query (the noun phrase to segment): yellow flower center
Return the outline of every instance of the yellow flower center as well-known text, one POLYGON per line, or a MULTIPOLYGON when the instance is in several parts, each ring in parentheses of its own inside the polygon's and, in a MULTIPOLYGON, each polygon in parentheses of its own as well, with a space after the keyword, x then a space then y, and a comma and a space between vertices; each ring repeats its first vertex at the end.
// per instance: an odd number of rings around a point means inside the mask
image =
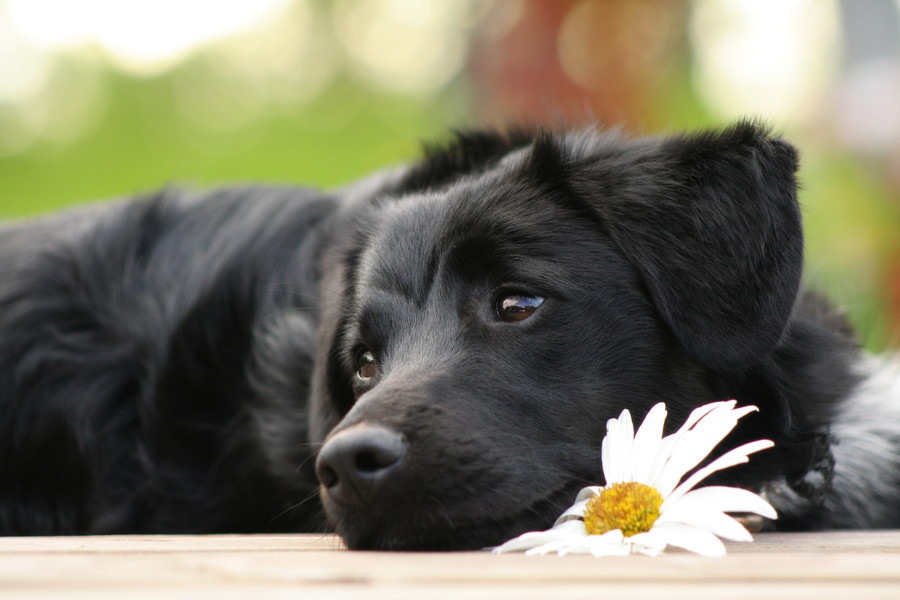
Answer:
POLYGON ((649 531, 659 516, 663 498, 655 488, 637 482, 613 483, 588 500, 583 517, 587 533, 593 535, 599 535, 615 529, 620 529, 625 537, 649 531))

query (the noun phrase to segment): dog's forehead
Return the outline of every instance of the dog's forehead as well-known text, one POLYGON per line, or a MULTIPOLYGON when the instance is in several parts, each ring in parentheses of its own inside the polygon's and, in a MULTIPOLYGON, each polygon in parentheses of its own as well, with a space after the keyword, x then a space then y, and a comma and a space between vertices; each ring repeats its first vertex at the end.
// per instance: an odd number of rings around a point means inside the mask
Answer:
MULTIPOLYGON (((552 280, 565 287, 565 278, 584 266, 586 253, 594 254, 600 251, 597 234, 592 224, 572 211, 563 209, 547 190, 511 176, 509 171, 496 171, 468 179, 441 191, 395 199, 381 205, 372 218, 365 245, 360 255, 356 277, 358 295, 377 290, 399 295, 420 304, 445 268, 455 276, 517 279, 517 274, 526 273, 532 278, 552 280)), ((509 282, 491 281, 496 284, 509 282)))
POLYGON ((359 263, 357 278, 363 288, 373 288, 400 294, 418 301, 427 293, 447 255, 473 239, 479 239, 485 250, 512 243, 514 230, 521 235, 529 218, 511 207, 515 202, 515 190, 500 190, 481 179, 465 182, 437 192, 413 195, 393 200, 381 206, 371 225, 371 229, 359 263))
POLYGON ((398 293, 409 298, 420 298, 433 278, 439 256, 439 240, 443 222, 449 210, 449 205, 445 198, 435 195, 418 195, 395 200, 380 207, 360 259, 357 275, 360 290, 373 289, 398 293))

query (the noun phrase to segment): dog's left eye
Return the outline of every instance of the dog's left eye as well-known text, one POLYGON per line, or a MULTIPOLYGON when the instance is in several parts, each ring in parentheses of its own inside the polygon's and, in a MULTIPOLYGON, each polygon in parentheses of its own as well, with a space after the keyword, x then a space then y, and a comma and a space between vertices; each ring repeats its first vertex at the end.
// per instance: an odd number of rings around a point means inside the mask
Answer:
POLYGON ((364 351, 359 354, 357 358, 357 374, 360 379, 365 380, 369 380, 377 375, 379 370, 377 360, 371 351, 364 351))
POLYGON ((514 294, 502 296, 498 299, 496 305, 496 312, 500 319, 505 322, 517 322, 522 321, 530 317, 544 302, 544 298, 536 296, 514 294))

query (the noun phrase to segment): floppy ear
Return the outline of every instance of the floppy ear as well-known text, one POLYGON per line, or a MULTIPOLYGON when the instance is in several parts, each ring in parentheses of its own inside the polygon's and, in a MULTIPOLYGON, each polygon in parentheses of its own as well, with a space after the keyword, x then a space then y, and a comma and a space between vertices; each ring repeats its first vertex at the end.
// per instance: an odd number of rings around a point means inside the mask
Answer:
POLYGON ((803 258, 801 217, 796 198, 797 153, 791 145, 770 136, 764 128, 751 123, 739 123, 722 131, 672 137, 653 142, 636 141, 629 157, 592 161, 589 180, 595 189, 591 201, 615 242, 642 275, 648 290, 662 316, 688 351, 709 367, 722 371, 737 369, 756 361, 778 343, 789 319, 799 287, 803 258))

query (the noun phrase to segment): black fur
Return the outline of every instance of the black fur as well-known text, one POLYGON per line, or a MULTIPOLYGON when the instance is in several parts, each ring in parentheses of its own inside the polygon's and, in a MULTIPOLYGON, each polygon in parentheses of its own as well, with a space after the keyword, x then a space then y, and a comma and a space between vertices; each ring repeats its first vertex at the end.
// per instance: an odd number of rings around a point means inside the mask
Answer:
MULTIPOLYGON (((169 190, 148 197, 5 226, 0 236, 0 534, 267 531, 319 531, 330 522, 352 547, 399 549, 474 548, 493 545, 525 530, 547 527, 583 485, 600 483, 599 448, 606 420, 628 406, 639 419, 656 401, 666 400, 675 425, 697 405, 725 397, 760 406, 728 441, 773 438, 777 447, 718 479, 785 497, 781 527, 897 526, 896 496, 877 501, 866 519, 851 519, 844 497, 861 491, 831 489, 831 429, 860 382, 859 353, 845 326, 818 297, 800 291, 802 235, 795 190, 796 151, 755 124, 741 123, 725 130, 664 138, 628 139, 608 133, 467 133, 419 162, 332 193, 290 188, 244 187, 195 195, 169 190), (316 451, 329 436, 364 422, 400 431, 409 448, 402 472, 364 508, 341 503, 318 489, 314 468, 316 451), (498 296, 513 291, 547 298, 530 320, 502 323, 493 309, 498 296), (363 347, 378 356, 379 376, 364 382, 355 376, 355 360, 363 347)), ((870 474, 899 486, 898 472, 870 474)))

